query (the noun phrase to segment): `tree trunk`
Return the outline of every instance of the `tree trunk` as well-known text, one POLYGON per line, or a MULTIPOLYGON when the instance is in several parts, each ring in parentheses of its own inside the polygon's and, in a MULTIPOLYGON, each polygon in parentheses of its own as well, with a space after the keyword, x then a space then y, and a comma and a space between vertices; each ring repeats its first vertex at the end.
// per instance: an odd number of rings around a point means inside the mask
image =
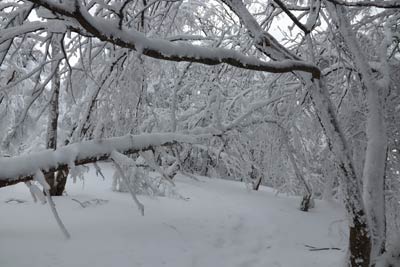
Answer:
MULTIPOLYGON (((46 148, 56 150, 57 148, 57 131, 58 127, 59 107, 60 80, 59 67, 59 61, 53 62, 51 66, 53 71, 55 69, 54 75, 51 82, 52 93, 51 98, 49 109, 49 113, 47 133, 46 142, 46 148)), ((68 175, 68 170, 64 171, 53 172, 47 173, 45 176, 46 180, 50 187, 49 192, 51 196, 61 196, 65 189, 66 179, 68 175)), ((52 46, 52 58, 56 57, 60 51, 61 42, 58 36, 53 35, 52 46)))
POLYGON ((360 186, 360 179, 356 174, 353 162, 349 152, 349 147, 335 115, 331 102, 327 95, 327 89, 323 80, 318 83, 314 83, 312 91, 312 97, 317 113, 318 117, 326 135, 329 148, 333 153, 338 167, 340 181, 345 196, 344 201, 347 211, 351 217, 349 233, 349 267, 370 267, 372 241, 370 236, 365 209, 360 186))
POLYGON ((63 192, 64 192, 68 174, 69 172, 68 167, 64 167, 63 169, 59 171, 46 174, 45 177, 47 182, 50 186, 50 188, 49 192, 51 196, 62 196, 63 192))
MULTIPOLYGON (((250 176, 252 184, 252 189, 256 191, 258 191, 260 186, 262 182, 262 176, 257 169, 257 167, 256 169, 252 163, 251 169, 250 176)), ((252 159, 250 160, 254 161, 254 157, 252 153, 252 159)))
POLYGON ((353 214, 353 221, 351 226, 350 224, 349 241, 349 245, 350 259, 349 266, 354 267, 370 267, 370 262, 371 242, 367 225, 365 222, 365 215, 362 211, 357 214, 353 214))
POLYGON ((312 191, 311 187, 305 178, 302 171, 301 170, 297 164, 295 157, 296 150, 290 142, 288 133, 282 126, 278 125, 281 131, 284 144, 286 147, 288 156, 291 163, 293 167, 296 178, 303 184, 305 191, 300 206, 300 210, 303 211, 307 212, 309 209, 314 207, 314 202, 312 196, 312 191))
POLYGON ((362 84, 366 91, 367 117, 366 124, 367 146, 365 153, 365 159, 363 171, 363 199, 365 207, 365 212, 368 220, 372 244, 371 255, 370 257, 373 263, 381 253, 382 247, 382 243, 385 239, 385 217, 384 182, 387 144, 387 140, 384 110, 384 100, 382 96, 384 89, 381 85, 376 82, 377 78, 373 73, 368 61, 367 56, 363 52, 356 37, 356 33, 352 30, 348 12, 342 7, 328 5, 330 12, 337 22, 339 30, 348 49, 351 53, 362 84))
POLYGON ((260 186, 262 182, 262 176, 260 175, 255 179, 257 180, 253 180, 252 187, 253 190, 258 191, 260 186))

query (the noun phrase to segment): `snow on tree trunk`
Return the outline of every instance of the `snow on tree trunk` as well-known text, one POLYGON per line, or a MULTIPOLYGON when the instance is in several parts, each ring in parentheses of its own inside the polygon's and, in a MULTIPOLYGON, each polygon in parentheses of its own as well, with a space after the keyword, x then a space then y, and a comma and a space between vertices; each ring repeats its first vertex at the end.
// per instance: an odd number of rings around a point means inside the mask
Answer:
MULTIPOLYGON (((46 148, 56 150, 57 148, 57 132, 58 128, 59 106, 60 81, 59 66, 59 60, 51 64, 52 71, 54 74, 52 78, 51 85, 51 98, 49 108, 49 113, 47 130, 46 143, 46 148)), ((67 177, 68 173, 63 169, 63 170, 56 172, 51 172, 46 174, 45 177, 48 184, 50 185, 49 192, 51 196, 61 196, 64 191, 67 177)), ((52 58, 54 58, 60 53, 61 47, 61 41, 58 36, 53 35, 52 46, 52 58)))
MULTIPOLYGON (((336 7, 336 16, 332 16, 337 20, 339 29, 345 43, 352 54, 357 70, 360 75, 361 81, 366 90, 367 116, 366 130, 367 140, 367 146, 365 154, 365 159, 363 171, 363 199, 370 226, 370 234, 372 238, 372 243, 371 260, 374 261, 376 257, 380 255, 385 237, 385 219, 384 180, 386 161, 387 139, 384 112, 381 94, 383 90, 376 81, 365 55, 359 45, 354 32, 350 27, 350 23, 347 18, 346 10, 342 7, 336 7)), ((329 8, 332 14, 333 8, 329 8)))
POLYGON ((359 184, 359 178, 355 171, 354 164, 350 155, 350 150, 336 117, 332 104, 327 95, 327 89, 323 81, 314 84, 312 91, 312 97, 317 110, 317 114, 326 135, 330 150, 334 153, 340 175, 340 181, 344 195, 344 200, 346 209, 350 216, 349 243, 349 266, 354 267, 369 267, 370 261, 371 240, 369 234, 367 218, 362 197, 362 193, 359 184))
POLYGON ((387 144, 386 129, 384 122, 383 110, 380 99, 378 88, 368 88, 367 95, 368 110, 367 127, 367 131, 366 131, 368 140, 365 160, 363 172, 363 176, 364 200, 367 211, 371 221, 371 227, 374 246, 373 247, 373 253, 375 257, 379 255, 385 239, 385 215, 384 186, 384 177, 386 157, 386 148, 387 144))

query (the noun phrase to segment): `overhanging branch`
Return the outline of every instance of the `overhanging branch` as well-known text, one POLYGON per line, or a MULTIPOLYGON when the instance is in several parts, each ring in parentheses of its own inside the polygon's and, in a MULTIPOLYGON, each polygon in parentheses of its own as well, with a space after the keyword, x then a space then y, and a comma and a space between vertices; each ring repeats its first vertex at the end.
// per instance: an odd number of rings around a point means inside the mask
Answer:
POLYGON ((130 28, 126 30, 122 27, 118 27, 116 21, 102 19, 94 17, 86 11, 79 1, 75 1, 74 5, 59 4, 48 0, 30 0, 30 1, 46 8, 61 15, 74 19, 84 30, 103 41, 109 42, 118 46, 135 50, 142 54, 153 58, 178 62, 194 62, 209 65, 216 65, 224 63, 240 68, 244 69, 274 73, 283 73, 297 71, 302 71, 310 73, 315 78, 320 79, 320 71, 318 67, 313 64, 299 60, 284 60, 277 62, 265 62, 255 57, 247 56, 234 50, 219 48, 209 48, 188 44, 182 44, 178 45, 166 40, 149 38, 142 33, 130 28))
POLYGON ((0 158, 0 188, 22 182, 33 180, 34 174, 40 169, 44 174, 61 170, 70 167, 92 163, 109 159, 112 152, 115 151, 125 154, 133 154, 138 152, 152 149, 158 146, 163 146, 172 145, 178 142, 185 143, 200 143, 201 139, 212 136, 207 134, 195 135, 187 135, 170 133, 154 134, 129 135, 101 140, 96 140, 86 141, 65 146, 55 150, 45 150, 41 152, 21 156, 6 158, 0 158))

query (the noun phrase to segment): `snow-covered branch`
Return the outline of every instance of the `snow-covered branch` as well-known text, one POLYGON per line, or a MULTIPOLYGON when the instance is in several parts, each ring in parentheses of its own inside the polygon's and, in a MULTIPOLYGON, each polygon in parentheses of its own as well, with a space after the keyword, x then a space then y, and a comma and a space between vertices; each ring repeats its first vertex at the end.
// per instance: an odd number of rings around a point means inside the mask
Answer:
POLYGON ((315 79, 320 77, 320 71, 318 67, 313 64, 299 60, 284 60, 277 62, 266 62, 251 56, 247 56, 234 50, 219 48, 208 48, 200 46, 188 44, 180 44, 178 45, 166 40, 146 37, 144 34, 131 28, 127 29, 123 27, 118 27, 117 20, 107 20, 92 16, 78 1, 68 4, 57 4, 52 1, 44 0, 29 0, 32 2, 42 6, 52 11, 74 19, 89 33, 103 41, 109 42, 122 47, 132 49, 152 58, 178 62, 194 62, 209 65, 216 65, 224 63, 237 67, 245 69, 275 73, 282 73, 296 71, 302 71, 311 73, 315 79))
POLYGON ((387 8, 400 8, 400 2, 396 1, 398 0, 392 1, 354 1, 336 0, 326 0, 329 2, 339 5, 355 7, 368 7, 387 8))
POLYGON ((44 22, 32 22, 23 26, 19 25, 15 26, 16 27, 11 27, 7 29, 3 29, 0 35, 0 44, 1 44, 6 41, 14 38, 28 33, 46 29, 48 28, 49 24, 44 22))
POLYGON ((307 29, 307 27, 301 23, 297 17, 290 11, 282 1, 278 0, 274 0, 274 1, 282 10, 282 11, 286 13, 288 17, 292 20, 294 24, 298 26, 304 33, 308 34, 310 31, 310 29, 307 29))
POLYGON ((168 133, 158 134, 129 135, 101 140, 96 140, 86 141, 65 146, 55 150, 47 150, 40 152, 21 156, 6 158, 8 157, 0 158, 0 188, 21 182, 25 182, 34 179, 34 175, 39 169, 45 173, 57 171, 67 167, 81 165, 109 159, 112 152, 115 151, 125 154, 132 154, 151 149, 160 146, 171 145, 178 142, 185 143, 200 143, 201 139, 205 137, 210 137, 210 135, 188 135, 168 133))

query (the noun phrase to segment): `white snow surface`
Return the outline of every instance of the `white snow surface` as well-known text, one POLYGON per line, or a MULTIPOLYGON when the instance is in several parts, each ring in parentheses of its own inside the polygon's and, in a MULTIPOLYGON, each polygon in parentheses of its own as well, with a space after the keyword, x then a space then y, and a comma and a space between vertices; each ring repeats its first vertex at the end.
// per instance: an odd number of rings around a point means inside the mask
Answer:
POLYGON ((146 267, 170 266, 177 267, 213 266, 224 267, 240 266, 247 267, 256 266, 285 267, 342 266, 347 244, 347 230, 344 210, 337 203, 317 201, 316 208, 306 213, 298 209, 300 198, 276 195, 272 189, 263 187, 258 191, 249 191, 243 183, 212 178, 200 177, 198 181, 182 176, 177 176, 176 189, 186 200, 175 197, 161 197, 137 196, 145 206, 145 215, 141 216, 129 194, 112 192, 111 187, 113 169, 110 164, 101 164, 105 179, 95 176, 95 167, 86 174, 85 183, 79 182, 73 184, 71 178, 67 186, 67 196, 54 198, 59 214, 73 237, 67 241, 60 232, 48 206, 34 203, 26 186, 21 184, 0 189, 0 267, 73 267, 112 267, 146 267), (305 245, 320 247, 338 247, 343 250, 309 251, 305 245), (17 203, 11 199, 25 200, 25 203, 17 203), (85 203, 85 208, 72 199, 85 203))

